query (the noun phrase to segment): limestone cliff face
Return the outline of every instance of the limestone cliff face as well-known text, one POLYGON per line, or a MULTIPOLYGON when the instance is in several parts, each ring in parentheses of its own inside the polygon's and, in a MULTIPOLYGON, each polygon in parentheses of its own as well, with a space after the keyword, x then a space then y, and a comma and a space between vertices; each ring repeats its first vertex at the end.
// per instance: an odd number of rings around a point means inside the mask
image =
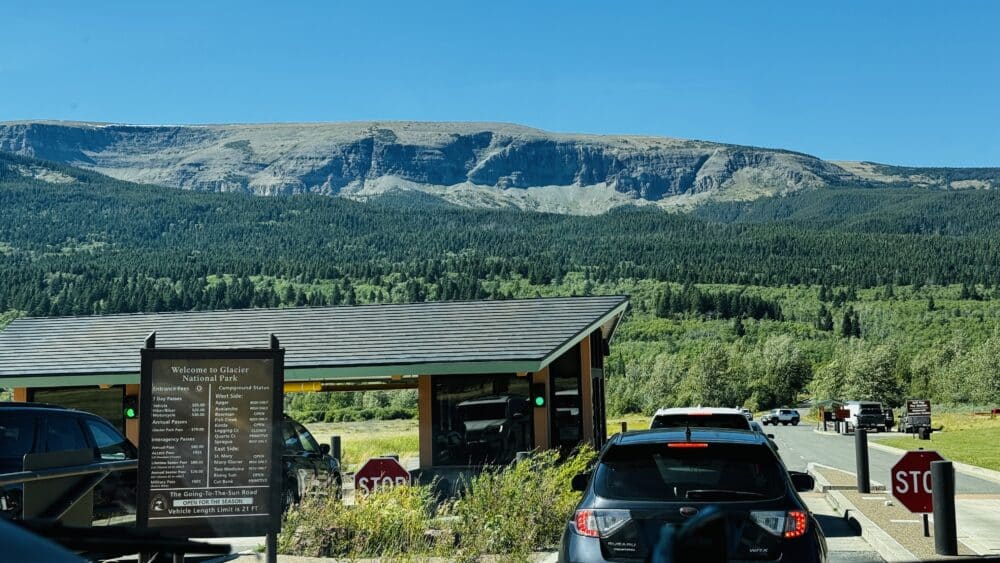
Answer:
POLYGON ((857 177, 838 166, 807 155, 787 151, 654 137, 557 134, 514 125, 487 123, 358 122, 346 123, 178 126, 138 126, 60 122, 0 122, 0 150, 91 169, 120 179, 196 190, 242 191, 260 195, 311 193, 367 198, 396 188, 427 191, 459 203, 471 205, 514 205, 544 209, 559 201, 559 210, 574 212, 574 200, 586 201, 590 212, 598 212, 623 203, 662 203, 680 199, 747 199, 851 182, 857 177))

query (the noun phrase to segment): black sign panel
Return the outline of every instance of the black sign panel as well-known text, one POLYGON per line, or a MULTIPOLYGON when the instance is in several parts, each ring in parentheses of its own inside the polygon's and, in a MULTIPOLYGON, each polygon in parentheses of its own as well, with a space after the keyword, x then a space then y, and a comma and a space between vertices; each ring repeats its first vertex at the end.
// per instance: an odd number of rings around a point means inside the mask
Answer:
POLYGON ((906 413, 912 415, 931 415, 931 404, 930 400, 919 400, 911 399, 906 401, 906 413))
POLYGON ((281 498, 280 422, 282 414, 284 349, 238 349, 208 350, 143 348, 140 405, 140 445, 137 519, 139 527, 155 528, 170 535, 205 537, 248 536, 277 532, 280 526, 281 498))

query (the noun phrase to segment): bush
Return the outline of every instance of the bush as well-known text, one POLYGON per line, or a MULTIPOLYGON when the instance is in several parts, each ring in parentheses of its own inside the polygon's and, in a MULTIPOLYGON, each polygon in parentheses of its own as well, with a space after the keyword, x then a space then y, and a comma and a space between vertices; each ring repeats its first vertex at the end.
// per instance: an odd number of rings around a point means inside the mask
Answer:
POLYGON ((332 407, 323 414, 322 419, 323 422, 353 422, 373 420, 396 420, 417 418, 417 409, 400 408, 388 406, 384 407, 363 408, 355 407, 338 408, 332 407))
POLYGON ((330 392, 294 393, 285 397, 285 412, 301 423, 322 422, 346 422, 370 420, 389 420, 415 418, 417 411, 416 390, 399 390, 398 391, 330 392))
POLYGON ((367 497, 359 497, 356 505, 348 506, 332 498, 311 496, 287 513, 279 539, 279 553, 316 557, 395 557, 407 555, 434 554, 441 549, 427 532, 431 527, 434 505, 430 487, 422 486, 404 486, 377 492, 367 497))
POLYGON ((591 449, 583 448, 561 462, 557 451, 543 451, 515 465, 491 468, 470 479, 463 495, 458 500, 443 500, 436 506, 433 484, 397 487, 361 498, 355 506, 348 506, 331 498, 308 498, 287 513, 279 540, 279 553, 297 556, 407 558, 438 556, 473 562, 487 556, 499 556, 511 560, 527 560, 533 551, 555 546, 581 495, 571 490, 571 477, 589 469, 597 454, 591 449))
POLYGON ((517 464, 484 472, 471 479, 463 496, 452 504, 449 513, 457 517, 454 530, 458 538, 458 551, 453 555, 462 560, 474 560, 486 554, 504 554, 513 559, 526 559, 532 551, 557 545, 564 528, 580 498, 580 493, 571 490, 571 480, 574 475, 586 471, 597 456, 591 448, 582 448, 560 463, 558 451, 550 450, 536 453, 528 459, 517 464))

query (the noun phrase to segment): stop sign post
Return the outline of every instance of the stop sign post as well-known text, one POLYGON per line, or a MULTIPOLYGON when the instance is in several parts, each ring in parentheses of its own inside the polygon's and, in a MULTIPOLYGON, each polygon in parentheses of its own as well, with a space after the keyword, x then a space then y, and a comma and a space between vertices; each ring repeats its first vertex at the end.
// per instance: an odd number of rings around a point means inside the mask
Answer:
POLYGON ((394 458, 390 457, 370 458, 355 474, 355 491, 367 495, 376 490, 394 487, 400 485, 409 485, 411 480, 410 473, 394 458))
POLYGON ((914 513, 929 513, 933 511, 932 483, 930 463, 936 461, 943 461, 942 457, 935 451, 912 451, 905 454, 891 469, 891 488, 892 494, 901 504, 914 513))

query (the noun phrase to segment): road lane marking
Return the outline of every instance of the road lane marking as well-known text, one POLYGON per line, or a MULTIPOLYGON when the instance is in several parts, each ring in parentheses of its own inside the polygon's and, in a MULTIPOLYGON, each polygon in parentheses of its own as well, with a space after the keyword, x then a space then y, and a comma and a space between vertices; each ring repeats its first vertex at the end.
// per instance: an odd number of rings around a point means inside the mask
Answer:
POLYGON ((892 523, 920 523, 921 521, 922 520, 904 519, 890 519, 891 524, 892 523))

